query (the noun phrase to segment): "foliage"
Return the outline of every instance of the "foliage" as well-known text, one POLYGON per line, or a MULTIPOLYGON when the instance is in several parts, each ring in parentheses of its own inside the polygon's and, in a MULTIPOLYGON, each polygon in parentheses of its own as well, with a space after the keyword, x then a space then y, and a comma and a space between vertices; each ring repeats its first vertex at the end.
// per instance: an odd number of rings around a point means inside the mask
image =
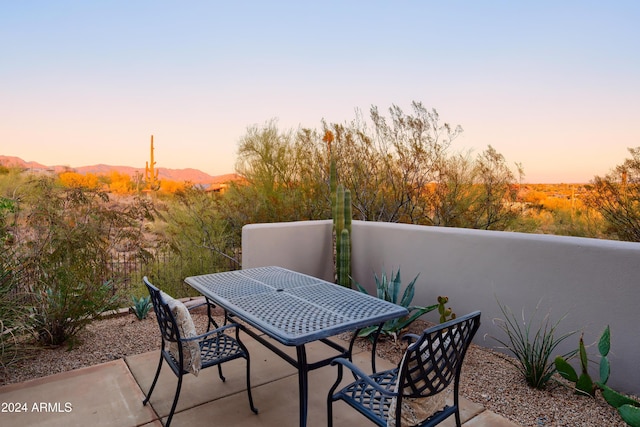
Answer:
POLYGON ((134 305, 133 305, 132 309, 138 320, 142 320, 146 318, 152 306, 151 303, 150 296, 144 296, 137 298, 134 296, 132 296, 132 301, 134 305))
POLYGON ((330 200, 327 171, 328 167, 324 145, 316 133, 305 129, 296 134, 291 131, 280 132, 277 128, 274 120, 261 127, 250 127, 240 142, 236 167, 237 172, 245 178, 245 183, 234 183, 224 196, 225 202, 225 214, 233 228, 239 230, 244 224, 317 219, 327 219, 330 214, 330 200))
POLYGON ((586 200, 587 205, 600 212, 607 224, 610 233, 616 235, 619 239, 636 242, 640 241, 640 147, 628 148, 632 158, 625 159, 624 163, 615 167, 611 172, 603 177, 596 176, 592 183, 592 190, 586 200))
POLYGON ((92 173, 82 174, 75 172, 70 171, 66 171, 59 174, 59 179, 62 184, 67 187, 81 187, 91 189, 99 189, 102 185, 97 175, 92 173))
POLYGON ((90 283, 77 282, 76 274, 72 274, 67 277, 62 271, 56 271, 57 277, 53 278, 53 286, 42 285, 34 295, 34 300, 32 308, 32 323, 39 340, 45 344, 58 345, 66 342, 69 347, 73 347, 76 335, 89 323, 105 311, 117 308, 117 296, 113 295, 113 289, 112 282, 108 281, 96 286, 90 283))
MULTIPOLYGON (((414 287, 419 274, 408 284, 400 298, 400 292, 402 287, 400 269, 396 273, 392 272, 389 279, 383 269, 380 277, 374 274, 376 285, 377 297, 389 302, 400 305, 408 310, 409 314, 402 318, 390 320, 385 323, 382 328, 381 333, 385 335, 389 335, 397 338, 398 334, 421 316, 436 309, 438 304, 425 307, 417 306, 411 306, 415 291, 414 287)), ((378 326, 363 328, 357 336, 363 337, 367 337, 374 333, 378 328, 378 326)), ((356 282, 357 289, 363 293, 368 294, 367 290, 356 282)))
POLYGON ((13 249, 0 240, 0 246, 4 247, 0 255, 0 366, 4 367, 20 359, 21 339, 24 334, 29 332, 28 324, 25 321, 27 317, 27 311, 24 304, 24 295, 19 292, 17 288, 18 283, 21 281, 23 270, 17 261, 13 249))
POLYGON ((42 343, 57 345, 66 341, 72 345, 74 336, 94 318, 104 311, 115 308, 119 299, 114 287, 122 280, 114 276, 110 269, 112 253, 121 248, 143 257, 141 220, 150 216, 147 204, 139 200, 123 206, 109 204, 108 195, 100 190, 82 187, 64 187, 52 177, 41 177, 31 182, 20 195, 21 201, 19 211, 21 224, 26 231, 16 239, 17 250, 26 275, 30 280, 24 283, 31 296, 31 319, 38 338, 42 343))
POLYGON ((564 357, 557 356, 555 360, 555 365, 558 372, 561 376, 569 381, 574 382, 576 393, 580 393, 594 396, 598 386, 605 384, 608 380, 610 372, 610 365, 607 356, 610 349, 610 330, 608 325, 603 332, 598 342, 598 348, 600 355, 600 379, 597 383, 593 381, 588 371, 588 359, 583 337, 583 335, 580 336, 578 351, 581 369, 580 376, 564 357))
POLYGON ((515 178, 503 156, 490 146, 475 158, 450 153, 451 144, 462 131, 461 127, 442 123, 436 110, 428 110, 420 102, 413 102, 411 114, 407 114, 394 104, 389 110, 389 117, 384 117, 375 106, 371 108, 369 124, 359 111, 354 121, 343 124, 322 122, 322 130, 279 131, 274 120, 261 127, 250 127, 240 142, 236 171, 246 178, 246 185, 234 185, 225 196, 226 213, 235 230, 248 223, 328 218, 331 207, 329 163, 334 158, 341 183, 352 192, 353 219, 489 229, 507 229, 517 214, 512 208, 516 193, 515 178), (330 157, 326 147, 330 141, 330 157))
POLYGON ((128 174, 122 173, 114 170, 109 173, 105 180, 109 188, 109 191, 115 194, 130 194, 134 193, 135 185, 128 174))
POLYGON ((220 206, 221 198, 218 194, 208 192, 196 186, 189 186, 179 191, 161 207, 158 207, 158 213, 164 221, 161 227, 158 223, 154 231, 165 238, 156 250, 158 258, 162 258, 167 267, 153 274, 146 272, 150 276, 154 276, 155 280, 164 284, 163 290, 177 297, 193 296, 194 290, 183 283, 184 278, 188 276, 238 268, 240 262, 239 258, 240 236, 234 233, 228 223, 223 219, 220 206))
MULTIPOLYGON (((475 168, 475 181, 480 188, 479 194, 470 209, 472 216, 470 223, 472 228, 485 229, 495 229, 504 230, 515 217, 515 213, 511 206, 512 202, 516 200, 515 176, 507 165, 504 156, 496 151, 491 145, 477 157, 475 168)), ((519 174, 523 174, 522 169, 519 174)))
POLYGON ((452 143, 462 131, 461 127, 442 123, 436 110, 427 110, 420 102, 412 102, 412 113, 407 114, 395 104, 389 110, 389 117, 384 117, 375 106, 370 109, 370 117, 374 127, 372 131, 360 115, 348 125, 324 124, 324 131, 333 133, 335 139, 331 149, 338 161, 338 170, 345 187, 351 188, 355 219, 364 220, 505 230, 515 215, 511 207, 515 197, 515 176, 507 166, 505 158, 490 146, 473 160, 469 155, 450 154, 452 143))
MULTIPOLYGON (((551 358, 554 350, 560 343, 575 333, 575 331, 556 336, 559 324, 567 315, 551 325, 548 313, 542 320, 536 330, 531 330, 538 307, 528 321, 522 311, 522 324, 508 307, 497 302, 503 315, 505 319, 496 319, 497 325, 505 334, 508 338, 504 339, 492 337, 515 356, 516 360, 514 364, 522 374, 529 386, 540 389, 544 387, 556 370, 551 358)), ((567 357, 575 352, 571 352, 562 356, 567 357)))
MULTIPOLYGON (((24 278, 23 274, 24 270, 17 257, 14 245, 15 239, 11 229, 14 225, 14 216, 17 209, 16 201, 0 195, 0 248, 3 248, 0 252, 0 366, 6 366, 20 359, 21 337, 30 330, 26 321, 28 313, 25 307, 25 294, 18 289, 18 285, 24 278)), ((11 171, 7 169, 5 175, 9 175, 11 171)))

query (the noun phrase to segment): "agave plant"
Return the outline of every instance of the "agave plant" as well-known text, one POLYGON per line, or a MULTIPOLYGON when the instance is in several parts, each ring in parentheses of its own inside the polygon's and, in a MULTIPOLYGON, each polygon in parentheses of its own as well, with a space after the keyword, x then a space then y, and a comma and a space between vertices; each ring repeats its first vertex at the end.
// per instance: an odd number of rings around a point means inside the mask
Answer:
MULTIPOLYGON (((383 269, 380 277, 374 273, 377 293, 377 297, 386 301, 403 306, 410 312, 406 317, 386 321, 381 330, 381 334, 392 336, 396 339, 399 333, 421 316, 438 308, 438 304, 436 304, 424 307, 411 305, 415 292, 414 287, 419 274, 409 283, 400 297, 400 293, 402 286, 400 268, 396 273, 392 272, 389 279, 383 269)), ((378 325, 361 329, 358 335, 361 337, 368 337, 378 329, 378 325)), ((357 289, 363 293, 368 294, 367 290, 356 282, 357 289)))
POLYGON ((134 313, 138 319, 138 320, 142 320, 146 318, 150 310, 151 306, 150 296, 143 297, 137 298, 133 295, 132 300, 134 304, 132 308, 134 313))

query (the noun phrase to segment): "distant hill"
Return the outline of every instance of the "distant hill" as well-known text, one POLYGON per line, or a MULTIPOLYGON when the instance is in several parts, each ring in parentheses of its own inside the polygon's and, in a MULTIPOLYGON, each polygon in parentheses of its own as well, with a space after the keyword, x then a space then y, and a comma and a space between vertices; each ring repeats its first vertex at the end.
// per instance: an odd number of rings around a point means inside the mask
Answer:
MULTIPOLYGON (((75 167, 71 168, 67 166, 47 166, 34 161, 25 161, 19 157, 0 155, 0 164, 9 167, 17 167, 31 170, 35 172, 44 172, 49 171, 57 173, 67 170, 72 170, 78 173, 84 174, 88 173, 101 174, 107 174, 112 171, 116 171, 120 173, 129 175, 133 177, 138 173, 144 174, 144 168, 136 168, 128 166, 117 166, 101 164, 88 166, 75 167)), ((238 179, 237 174, 228 174, 217 176, 212 176, 197 169, 190 168, 184 169, 156 168, 159 172, 159 178, 179 182, 183 182, 187 181, 196 184, 219 184, 238 179)))

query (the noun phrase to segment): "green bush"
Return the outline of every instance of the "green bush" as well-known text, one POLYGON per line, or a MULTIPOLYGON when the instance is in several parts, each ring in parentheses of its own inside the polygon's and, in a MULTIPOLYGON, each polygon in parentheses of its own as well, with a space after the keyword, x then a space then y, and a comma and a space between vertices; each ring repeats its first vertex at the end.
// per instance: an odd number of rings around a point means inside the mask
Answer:
POLYGON ((144 205, 133 203, 123 206, 110 204, 108 195, 100 191, 79 187, 70 188, 61 186, 55 179, 45 177, 34 180, 21 196, 25 228, 30 231, 17 240, 21 253, 20 258, 30 280, 27 284, 30 296, 30 319, 38 340, 47 345, 73 344, 74 338, 81 329, 104 311, 116 308, 118 300, 116 289, 119 281, 109 269, 115 247, 137 248, 141 239, 140 220, 147 214, 144 205))
POLYGON ((22 339, 23 335, 29 331, 28 325, 25 321, 27 317, 27 312, 24 303, 24 295, 18 292, 17 288, 22 272, 20 266, 14 262, 13 253, 12 248, 3 248, 3 252, 0 256, 0 366, 6 366, 20 359, 20 352, 22 339))
POLYGON ((32 308, 32 323, 38 338, 43 343, 49 345, 58 345, 66 342, 69 347, 74 346, 76 335, 88 324, 103 312, 117 308, 117 298, 113 293, 112 283, 108 281, 99 285, 80 283, 70 278, 62 281, 56 281, 53 287, 45 286, 35 294, 35 303, 32 308))
MULTIPOLYGON (((537 329, 533 329, 534 319, 538 309, 538 306, 530 319, 526 320, 523 309, 522 318, 522 324, 508 307, 497 302, 505 319, 496 319, 497 325, 506 335, 506 339, 493 338, 514 355, 517 361, 513 363, 523 375, 528 385, 540 389, 544 387, 556 370, 552 357, 552 353, 561 342, 576 333, 576 330, 557 336, 559 323, 567 316, 563 317, 552 325, 548 314, 541 320, 537 329)), ((576 353, 574 351, 562 356, 566 358, 576 353)))

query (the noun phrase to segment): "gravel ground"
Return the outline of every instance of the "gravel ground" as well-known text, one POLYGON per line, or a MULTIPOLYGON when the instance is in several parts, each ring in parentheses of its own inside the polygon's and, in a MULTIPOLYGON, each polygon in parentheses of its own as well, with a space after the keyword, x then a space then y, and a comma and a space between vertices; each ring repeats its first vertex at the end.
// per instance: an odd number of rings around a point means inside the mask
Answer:
MULTIPOLYGON (((574 395, 572 390, 561 383, 561 379, 552 380, 545 391, 535 390, 528 387, 508 357, 500 353, 473 345, 470 349, 464 363, 461 384, 461 395, 523 426, 586 427, 622 427, 626 426, 617 413, 599 395, 594 399, 574 395)), ((31 358, 13 365, 1 372, 0 384, 10 384, 61 372, 97 364, 128 356, 158 349, 160 345, 160 337, 153 314, 143 321, 138 321, 133 314, 108 318, 92 323, 80 336, 80 344, 70 350, 65 347, 33 350, 30 354, 31 358)), ((378 346, 378 355, 395 363, 399 362, 402 352, 401 345, 390 340, 384 340, 378 346)), ((206 316, 196 311, 193 316, 198 332, 206 329, 206 316)), ((419 321, 413 324, 410 332, 418 332, 427 325, 419 321)), ((356 344, 363 348, 369 348, 369 341, 361 340, 356 344)))

